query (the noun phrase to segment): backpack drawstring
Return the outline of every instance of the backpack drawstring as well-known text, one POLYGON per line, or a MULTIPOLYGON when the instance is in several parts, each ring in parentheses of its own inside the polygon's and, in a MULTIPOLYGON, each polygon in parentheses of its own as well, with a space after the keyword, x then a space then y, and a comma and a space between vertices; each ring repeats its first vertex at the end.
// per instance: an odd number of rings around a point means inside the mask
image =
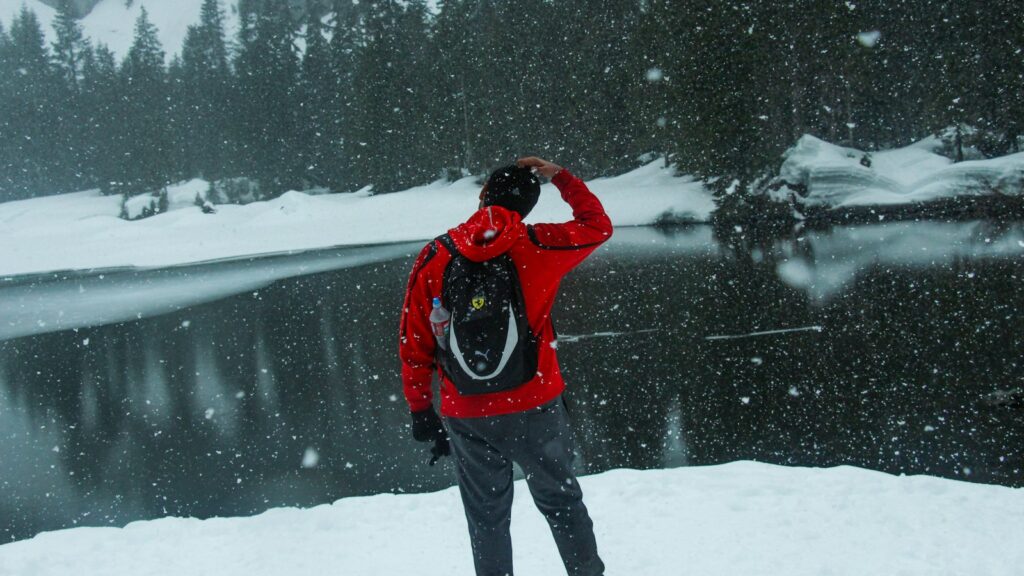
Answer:
POLYGON ((490 205, 487 208, 487 212, 490 223, 490 228, 484 231, 483 237, 485 242, 492 240, 497 234, 497 229, 495 224, 493 220, 493 216, 490 205))

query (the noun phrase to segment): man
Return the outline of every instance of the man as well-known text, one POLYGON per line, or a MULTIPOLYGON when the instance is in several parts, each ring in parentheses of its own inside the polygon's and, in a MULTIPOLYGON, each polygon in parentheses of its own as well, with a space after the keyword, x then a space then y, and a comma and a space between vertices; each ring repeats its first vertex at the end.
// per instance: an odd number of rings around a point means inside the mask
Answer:
POLYGON ((400 352, 404 393, 412 413, 414 439, 434 443, 434 459, 450 450, 454 455, 458 482, 467 518, 477 576, 512 576, 511 522, 513 461, 521 466, 535 503, 547 520, 568 573, 573 576, 601 576, 605 570, 596 548, 592 522, 582 500, 582 491, 572 471, 573 441, 562 397, 564 386, 556 357, 555 336, 550 315, 561 279, 612 235, 612 225, 599 200, 582 181, 563 168, 533 156, 493 172, 481 192, 479 209, 465 222, 426 246, 417 259, 409 279, 400 329, 400 352), (535 173, 551 179, 573 211, 573 220, 565 223, 525 225, 523 221, 539 199, 540 185, 535 173), (511 278, 514 295, 493 315, 485 315, 490 300, 497 299, 503 277, 511 278), (447 433, 432 405, 431 378, 436 369, 440 377, 441 413, 445 418, 447 433), (464 300, 455 292, 468 283, 476 285, 464 300), (489 319, 498 318, 486 334, 477 334, 489 319), (515 320, 521 308, 529 330, 515 320), (509 262, 507 275, 501 262, 509 262), (497 345, 485 343, 496 338, 497 345))

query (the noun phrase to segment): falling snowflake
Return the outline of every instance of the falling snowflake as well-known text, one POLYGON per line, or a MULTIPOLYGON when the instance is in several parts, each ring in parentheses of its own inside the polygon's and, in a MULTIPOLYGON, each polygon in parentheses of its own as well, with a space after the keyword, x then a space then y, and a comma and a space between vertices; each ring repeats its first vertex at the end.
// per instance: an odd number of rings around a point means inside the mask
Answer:
POLYGON ((859 44, 867 48, 874 48, 878 41, 881 35, 881 32, 877 30, 872 30, 859 33, 856 38, 859 44))
POLYGON ((317 451, 312 447, 306 447, 302 460, 302 468, 314 468, 318 466, 319 460, 319 455, 317 451))

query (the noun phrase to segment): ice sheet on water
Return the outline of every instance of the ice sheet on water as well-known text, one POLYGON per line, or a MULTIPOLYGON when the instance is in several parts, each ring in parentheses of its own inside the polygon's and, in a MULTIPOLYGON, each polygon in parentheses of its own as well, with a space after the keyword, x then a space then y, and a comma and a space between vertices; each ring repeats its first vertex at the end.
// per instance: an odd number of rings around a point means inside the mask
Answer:
MULTIPOLYGON (((52 280, 45 277, 0 286, 0 340, 83 327, 101 325, 165 314, 190 306, 261 288, 281 279, 385 261, 407 256, 420 248, 420 243, 350 248, 258 260, 239 260, 165 269, 113 271, 89 276, 73 276, 52 280)), ((181 326, 190 326, 192 321, 187 319, 181 326)))

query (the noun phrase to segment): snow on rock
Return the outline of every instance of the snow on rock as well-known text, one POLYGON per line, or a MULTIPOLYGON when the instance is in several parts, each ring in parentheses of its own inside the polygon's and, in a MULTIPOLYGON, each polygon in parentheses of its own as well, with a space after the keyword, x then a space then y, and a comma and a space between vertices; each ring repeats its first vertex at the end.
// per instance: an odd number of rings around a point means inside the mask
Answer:
MULTIPOLYGON (((349 194, 314 195, 291 191, 273 200, 242 205, 219 205, 215 214, 205 214, 194 203, 195 195, 207 191, 208 184, 200 179, 168 187, 169 212, 132 222, 119 219, 121 198, 92 191, 0 203, 0 236, 6 249, 0 252, 0 275, 9 276, 59 270, 88 269, 129 266, 158 267, 259 254, 337 246, 423 240, 432 238, 465 220, 477 207, 480 186, 470 177, 452 183, 441 181, 392 194, 372 195, 366 190, 349 194)), ((664 167, 660 160, 620 176, 594 180, 588 184, 604 204, 616 226, 651 224, 668 214, 677 219, 707 221, 714 206, 711 196, 700 182, 675 176, 675 167, 664 167)), ((571 220, 571 211, 553 185, 547 184, 528 222, 571 220)))
POLYGON ((205 180, 196 178, 173 186, 167 186, 169 210, 173 210, 195 206, 195 202, 197 195, 205 201, 209 187, 209 183, 205 180))
POLYGON ((942 144, 938 139, 931 137, 904 148, 869 153, 855 149, 837 146, 805 134, 785 154, 779 177, 792 185, 801 185, 807 188, 807 196, 800 201, 808 207, 832 207, 897 204, 926 201, 956 196, 990 194, 993 187, 1010 194, 1019 194, 1024 186, 1024 152, 992 159, 955 163, 934 151, 942 144))
POLYGON ((126 198, 123 204, 123 216, 132 220, 144 217, 147 210, 155 213, 158 209, 158 195, 154 194, 142 194, 130 198, 126 198))
MULTIPOLYGON (((920 476, 898 477, 851 467, 824 469, 791 468, 751 462, 736 462, 725 465, 641 471, 618 470, 580 479, 608 573, 676 576, 680 574, 766 576, 897 574, 905 576, 952 574, 1014 575, 1024 563, 1024 490, 920 476)), ((463 511, 456 488, 435 493, 348 498, 309 509, 279 508, 249 518, 171 518, 133 523, 123 528, 78 528, 41 534, 34 538, 0 546, 0 566, 9 574, 40 576, 73 574, 262 576, 279 574, 386 576, 411 573, 432 576, 473 573, 463 511)), ((512 526, 516 573, 544 576, 565 575, 549 531, 521 481, 516 484, 512 526)))

